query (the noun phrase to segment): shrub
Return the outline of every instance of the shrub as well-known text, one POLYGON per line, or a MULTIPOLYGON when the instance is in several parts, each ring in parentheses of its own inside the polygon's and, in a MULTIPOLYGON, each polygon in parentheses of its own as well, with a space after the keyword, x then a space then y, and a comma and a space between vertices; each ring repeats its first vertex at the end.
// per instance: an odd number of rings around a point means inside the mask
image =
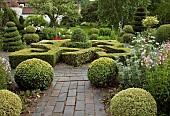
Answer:
POLYGON ((89 36, 93 34, 95 34, 99 35, 99 29, 95 28, 91 28, 88 33, 89 36))
POLYGON ((19 97, 19 96, 14 93, 11 92, 7 90, 0 90, 0 116, 20 116, 21 111, 22 107, 22 103, 20 98, 19 97))
POLYGON ((27 26, 26 29, 26 33, 23 38, 25 38, 23 39, 27 42, 25 43, 28 44, 28 45, 32 43, 35 43, 39 41, 39 35, 34 32, 36 32, 36 28, 33 26, 27 26))
POLYGON ((79 28, 75 30, 72 35, 71 41, 74 42, 86 42, 87 40, 86 34, 84 30, 80 28, 79 28))
POLYGON ((170 39, 170 24, 165 24, 163 25, 162 25, 157 29, 156 34, 156 38, 155 38, 157 42, 163 43, 161 42, 169 41, 170 39))
POLYGON ((99 35, 102 36, 110 36, 111 32, 111 29, 109 28, 100 28, 99 31, 99 35))
POLYGON ((33 15, 28 15, 30 16, 26 17, 26 19, 24 23, 25 26, 33 25, 34 26, 45 26, 47 23, 45 19, 44 20, 43 16, 33 15))
POLYGON ((129 43, 130 42, 134 39, 132 38, 136 36, 135 35, 130 33, 126 33, 121 37, 123 38, 123 42, 129 43))
POLYGON ((170 94, 169 96, 170 90, 170 74, 169 69, 170 65, 170 61, 169 59, 163 62, 165 63, 161 65, 155 65, 152 69, 148 70, 147 71, 146 76, 146 80, 145 89, 150 92, 155 99, 157 103, 158 111, 158 113, 162 114, 163 113, 167 115, 168 116, 169 114, 170 106, 169 102, 170 104, 170 94))
POLYGON ((97 40, 109 40, 112 39, 108 36, 99 36, 98 35, 97 40))
POLYGON ((125 31, 127 33, 134 33, 133 27, 130 25, 125 25, 123 29, 123 31, 125 31))
POLYGON ((10 69, 9 61, 8 63, 7 60, 4 58, 0 56, 0 89, 6 89, 8 83, 11 82, 10 69))
POLYGON ((115 86, 118 74, 118 72, 115 61, 113 59, 105 57, 101 58, 100 58, 96 60, 95 60, 90 64, 88 68, 88 72, 87 74, 90 81, 93 85, 98 86, 115 86))
POLYGON ((64 39, 71 39, 71 35, 67 34, 66 35, 62 35, 61 38, 64 39))
POLYGON ((8 27, 15 27, 16 26, 14 22, 7 22, 6 25, 8 27))
POLYGON ((66 46, 70 48, 85 48, 83 49, 88 48, 92 47, 92 42, 90 41, 86 41, 88 42, 67 42, 67 45, 66 46))
POLYGON ((51 83, 53 79, 54 75, 54 70, 52 66, 48 63, 45 61, 35 58, 31 59, 29 59, 20 63, 16 68, 14 72, 14 77, 15 81, 18 85, 20 87, 23 89, 46 89, 51 83))
POLYGON ((37 43, 39 40, 39 35, 37 34, 25 34, 24 37, 24 39, 28 45, 32 43, 37 43))
POLYGON ((97 40, 98 36, 98 34, 91 34, 89 37, 90 40, 97 40))
POLYGON ((81 51, 68 52, 62 53, 62 59, 64 62, 64 63, 74 66, 80 66, 85 63, 93 60, 94 58, 94 54, 93 49, 89 48, 90 49, 79 50, 81 51))
POLYGON ((5 29, 5 32, 3 40, 4 44, 3 45, 3 50, 6 51, 11 51, 11 52, 19 50, 24 48, 25 47, 23 43, 22 44, 21 36, 20 36, 18 31, 16 27, 15 28, 15 23, 13 22, 7 22, 6 26, 8 27, 5 29))
POLYGON ((112 116, 156 116, 157 112, 157 108, 156 103, 154 99, 150 93, 145 90, 138 88, 128 88, 130 89, 123 90, 121 91, 112 98, 110 104, 110 109, 112 116))
POLYGON ((145 19, 146 14, 145 9, 144 7, 137 7, 137 10, 134 17, 133 28, 135 32, 141 32, 145 29, 142 24, 142 20, 145 19))
POLYGON ((41 40, 51 40, 56 37, 56 30, 55 32, 54 28, 50 28, 46 27, 40 31, 39 35, 41 40))
POLYGON ((36 28, 33 26, 27 26, 25 30, 27 34, 28 33, 36 33, 36 28))

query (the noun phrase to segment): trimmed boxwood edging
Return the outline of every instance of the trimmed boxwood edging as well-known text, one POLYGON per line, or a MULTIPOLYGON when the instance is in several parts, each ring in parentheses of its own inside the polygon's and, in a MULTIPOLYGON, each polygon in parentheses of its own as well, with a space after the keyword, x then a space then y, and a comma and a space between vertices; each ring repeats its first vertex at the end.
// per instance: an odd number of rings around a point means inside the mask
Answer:
POLYGON ((43 60, 47 62, 53 66, 55 66, 57 62, 63 62, 67 64, 75 66, 79 66, 87 62, 90 62, 97 58, 104 57, 109 57, 115 59, 116 55, 120 57, 122 61, 124 61, 124 57, 125 55, 129 55, 131 54, 131 50, 128 48, 122 48, 123 46, 123 44, 115 40, 93 40, 89 42, 92 42, 93 47, 88 49, 74 48, 63 47, 61 46, 65 46, 67 42, 71 41, 69 39, 67 40, 43 40, 37 43, 33 43, 31 44, 31 48, 27 48, 16 52, 11 53, 9 56, 9 61, 11 65, 11 68, 15 68, 18 64, 25 60, 32 58, 38 58, 43 60))

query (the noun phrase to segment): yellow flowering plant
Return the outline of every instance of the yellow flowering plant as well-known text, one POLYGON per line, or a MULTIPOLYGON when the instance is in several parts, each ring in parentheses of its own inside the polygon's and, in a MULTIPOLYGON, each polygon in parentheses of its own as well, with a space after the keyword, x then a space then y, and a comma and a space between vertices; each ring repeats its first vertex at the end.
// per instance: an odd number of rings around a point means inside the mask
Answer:
POLYGON ((158 19, 156 18, 158 17, 152 16, 147 16, 146 18, 142 20, 143 27, 144 26, 150 28, 151 28, 155 25, 159 23, 158 19))

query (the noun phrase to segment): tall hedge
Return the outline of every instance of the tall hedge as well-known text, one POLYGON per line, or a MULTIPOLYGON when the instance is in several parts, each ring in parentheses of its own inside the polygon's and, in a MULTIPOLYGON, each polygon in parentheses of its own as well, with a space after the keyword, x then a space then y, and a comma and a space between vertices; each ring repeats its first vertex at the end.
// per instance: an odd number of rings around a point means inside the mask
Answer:
POLYGON ((6 27, 4 36, 3 41, 4 44, 3 45, 3 50, 6 51, 11 51, 9 52, 17 51, 24 48, 24 45, 21 39, 21 37, 18 30, 17 29, 17 28, 14 22, 7 22, 6 25, 7 29, 6 27))
POLYGON ((144 7, 140 6, 138 7, 137 8, 136 12, 134 16, 133 28, 135 32, 141 32, 145 29, 144 28, 142 24, 142 20, 145 19, 146 15, 146 12, 144 7))

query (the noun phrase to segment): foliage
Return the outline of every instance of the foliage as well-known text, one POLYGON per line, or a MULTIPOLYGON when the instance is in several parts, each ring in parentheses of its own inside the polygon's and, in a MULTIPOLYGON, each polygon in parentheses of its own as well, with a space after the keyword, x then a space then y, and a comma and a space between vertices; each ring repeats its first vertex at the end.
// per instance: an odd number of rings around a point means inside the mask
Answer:
POLYGON ((115 61, 113 59, 105 57, 101 58, 100 58, 96 60, 95 60, 89 65, 87 75, 88 75, 88 79, 89 79, 92 85, 99 86, 115 86, 117 84, 117 80, 118 72, 115 61))
POLYGON ((163 113, 167 115, 169 115, 169 110, 170 104, 169 106, 170 101, 170 97, 169 93, 170 91, 169 87, 170 89, 169 82, 170 84, 169 69, 169 62, 170 64, 169 58, 168 61, 167 59, 163 65, 157 65, 155 66, 151 69, 147 71, 146 76, 146 80, 147 84, 145 85, 145 89, 149 91, 153 96, 155 99, 157 103, 158 111, 160 114, 163 113))
POLYGON ((98 35, 97 40, 109 40, 112 39, 108 36, 99 36, 98 35))
POLYGON ((45 26, 47 23, 45 19, 44 20, 43 16, 33 15, 28 15, 30 16, 26 17, 24 24, 26 26, 32 25, 35 26, 45 26))
POLYGON ((84 30, 80 28, 79 28, 75 30, 72 35, 71 41, 74 42, 86 42, 88 40, 86 36, 86 34, 84 30))
POLYGON ((142 52, 146 50, 146 54, 149 55, 147 54, 153 53, 152 50, 155 50, 154 44, 155 42, 154 38, 151 33, 144 34, 142 33, 143 34, 138 34, 137 37, 134 37, 134 41, 133 39, 132 44, 134 46, 130 46, 132 49, 130 57, 126 57, 125 59, 127 60, 124 62, 119 62, 120 57, 115 61, 117 61, 117 65, 119 72, 119 82, 121 87, 123 88, 127 88, 134 87, 141 88, 146 81, 145 70, 146 68, 142 66, 141 61, 142 63, 142 55, 141 57, 142 52))
POLYGON ((121 91, 112 98, 110 104, 110 109, 112 116, 138 116, 156 116, 157 112, 157 108, 156 103, 153 97, 150 93, 145 90, 138 88, 129 88, 125 90, 123 90, 121 91))
POLYGON ((133 38, 134 36, 135 38, 135 35, 130 33, 125 33, 125 35, 124 33, 122 37, 123 39, 124 44, 125 43, 129 43, 132 42, 133 38))
POLYGON ((14 93, 11 92, 7 90, 0 90, 0 115, 3 116, 20 116, 21 111, 22 107, 22 103, 20 97, 14 93))
POLYGON ((36 33, 36 28, 33 26, 29 26, 31 25, 27 26, 25 30, 27 34, 28 33, 36 33))
POLYGON ((35 0, 37 1, 33 0, 27 0, 28 4, 33 7, 37 9, 36 10, 35 12, 42 15, 48 15, 48 16, 50 19, 51 20, 50 25, 51 27, 55 27, 56 25, 56 18, 59 16, 68 17, 72 19, 76 19, 81 15, 79 14, 77 8, 78 10, 76 3, 75 5, 75 0, 62 0, 64 1, 58 0, 35 0), (57 16, 56 15, 57 13, 57 16))
POLYGON ((95 28, 91 28, 88 32, 89 37, 90 35, 95 34, 99 35, 99 29, 95 28))
POLYGON ((156 18, 158 17, 151 16, 147 16, 146 18, 142 20, 142 22, 143 26, 147 27, 151 27, 150 28, 159 23, 158 19, 156 18))
POLYGON ((3 40, 4 44, 3 42, 3 50, 8 51, 16 51, 24 48, 25 47, 21 39, 21 36, 20 36, 18 31, 16 27, 15 28, 15 23, 13 22, 7 22, 6 26, 8 27, 5 29, 5 32, 3 40))
POLYGON ((115 25, 113 26, 118 27, 120 23, 122 26, 124 22, 125 23, 130 23, 132 20, 133 14, 134 16, 134 12, 136 8, 136 7, 140 5, 147 6, 150 4, 150 0, 118 0, 120 1, 114 0, 98 0, 98 15, 101 22, 104 22, 110 25, 115 25))
POLYGON ((94 49, 92 48, 87 48, 89 49, 84 49, 80 51, 75 51, 73 50, 72 52, 68 52, 62 53, 62 59, 64 62, 64 63, 74 66, 80 66, 85 63, 87 62, 91 62, 94 58, 94 49))
POLYGON ((102 36, 110 36, 111 32, 111 29, 109 28, 100 28, 99 31, 99 35, 102 36))
POLYGON ((89 37, 90 40, 97 40, 98 36, 98 34, 91 34, 89 37))
POLYGON ((54 75, 54 70, 52 66, 48 63, 42 60, 35 58, 31 59, 29 59, 20 63, 16 68, 14 72, 14 78, 17 85, 23 89, 30 89, 28 90, 35 89, 46 89, 51 83, 53 79, 54 75))
POLYGON ((39 34, 41 40, 51 40, 56 37, 56 31, 52 28, 46 27, 40 31, 39 34))
POLYGON ((6 89, 7 87, 7 85, 10 81, 11 83, 10 69, 9 63, 7 62, 5 58, 1 57, 0 58, 0 91, 2 89, 6 89))
POLYGON ((170 17, 169 19, 170 15, 170 9, 169 4, 170 6, 170 0, 159 0, 156 5, 155 9, 154 9, 156 13, 154 14, 157 15, 160 22, 160 24, 170 24, 170 17))
POLYGON ((26 33, 23 37, 27 45, 30 45, 31 43, 35 43, 39 41, 39 35, 34 32, 36 32, 36 28, 33 26, 27 26, 25 30, 26 32, 26 33))
POLYGON ((39 35, 37 34, 25 34, 23 37, 26 42, 27 45, 30 45, 32 43, 37 43, 39 40, 39 35))
POLYGON ((99 20, 97 12, 98 6, 98 1, 92 1, 94 2, 90 2, 90 3, 85 6, 87 7, 82 7, 81 13, 82 17, 81 21, 84 22, 98 22, 99 20))
POLYGON ((123 29, 124 32, 129 33, 134 33, 133 27, 130 25, 125 25, 123 29))
POLYGON ((67 47, 72 48, 83 48, 83 49, 92 47, 92 42, 90 41, 86 41, 88 42, 67 42, 67 47))
POLYGON ((156 34, 156 41, 161 43, 167 41, 169 41, 170 39, 170 24, 166 24, 162 25, 157 29, 156 34))
POLYGON ((146 10, 145 7, 141 6, 140 6, 138 7, 137 8, 137 9, 134 15, 134 17, 133 28, 135 32, 141 32, 145 29, 144 28, 142 24, 142 20, 145 19, 146 14, 146 10))

